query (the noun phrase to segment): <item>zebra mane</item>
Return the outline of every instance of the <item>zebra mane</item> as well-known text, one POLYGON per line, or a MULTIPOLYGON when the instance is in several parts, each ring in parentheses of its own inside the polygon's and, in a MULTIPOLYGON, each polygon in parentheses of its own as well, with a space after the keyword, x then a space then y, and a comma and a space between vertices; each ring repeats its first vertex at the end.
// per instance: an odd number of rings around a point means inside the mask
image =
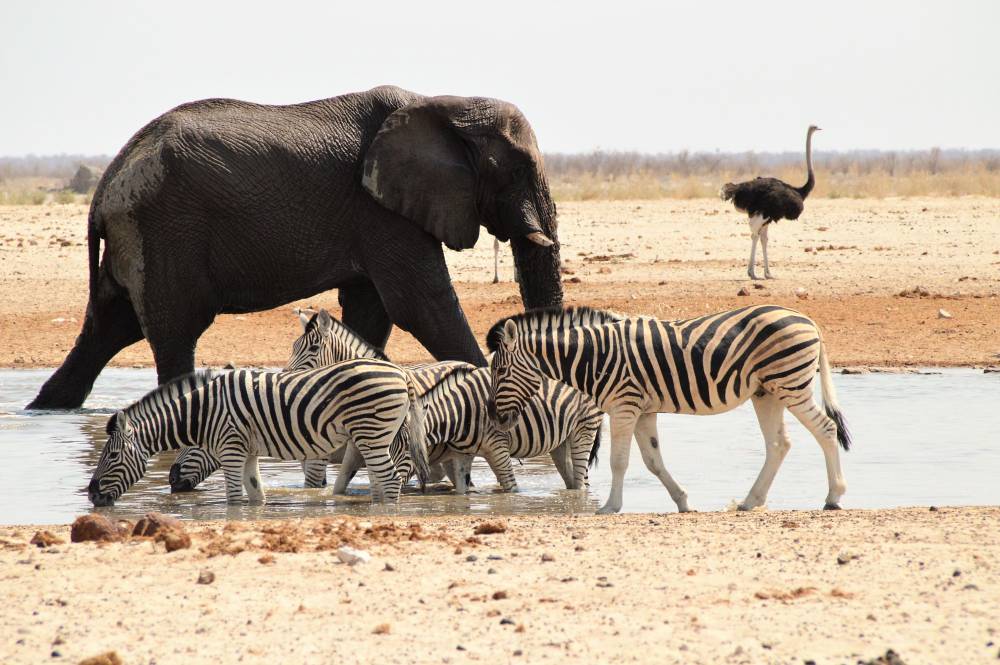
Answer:
MULTIPOLYGON (((190 392, 208 383, 221 374, 210 370, 202 370, 180 376, 159 386, 123 410, 126 415, 132 415, 146 407, 159 403, 190 392)), ((115 431, 116 416, 112 415, 106 426, 106 431, 109 435, 115 431)))
POLYGON ((426 403, 430 402, 433 396, 442 391, 450 390, 455 384, 482 368, 470 365, 466 366, 454 367, 447 375, 435 384, 418 399, 422 403, 426 403))
POLYGON ((572 306, 567 308, 555 307, 536 309, 513 315, 497 321, 490 329, 486 337, 486 344, 490 352, 495 352, 503 340, 503 329, 507 321, 513 321, 521 332, 528 332, 588 325, 593 325, 623 320, 624 315, 611 311, 597 309, 585 306, 572 306))
MULTIPOLYGON (((366 341, 362 336, 339 319, 330 315, 333 325, 331 329, 331 334, 355 348, 358 348, 369 354, 371 358, 386 361, 390 360, 382 349, 366 341)), ((318 313, 313 315, 306 327, 303 334, 307 334, 315 330, 317 325, 318 313)))

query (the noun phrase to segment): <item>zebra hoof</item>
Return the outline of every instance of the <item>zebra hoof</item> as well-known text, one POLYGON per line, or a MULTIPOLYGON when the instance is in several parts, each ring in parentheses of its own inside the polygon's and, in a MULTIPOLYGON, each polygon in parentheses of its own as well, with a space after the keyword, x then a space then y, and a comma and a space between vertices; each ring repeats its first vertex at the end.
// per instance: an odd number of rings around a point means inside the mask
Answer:
POLYGON ((823 508, 825 510, 841 510, 841 508, 838 504, 832 503, 826 503, 823 508))

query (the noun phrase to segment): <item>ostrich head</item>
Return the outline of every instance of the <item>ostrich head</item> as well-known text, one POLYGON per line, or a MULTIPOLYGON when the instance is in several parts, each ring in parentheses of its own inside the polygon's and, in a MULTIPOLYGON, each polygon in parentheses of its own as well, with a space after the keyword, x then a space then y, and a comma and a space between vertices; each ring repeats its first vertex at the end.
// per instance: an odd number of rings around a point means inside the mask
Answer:
POLYGON ((810 135, 815 132, 818 131, 822 131, 820 130, 822 129, 815 125, 810 125, 808 128, 808 132, 810 135))

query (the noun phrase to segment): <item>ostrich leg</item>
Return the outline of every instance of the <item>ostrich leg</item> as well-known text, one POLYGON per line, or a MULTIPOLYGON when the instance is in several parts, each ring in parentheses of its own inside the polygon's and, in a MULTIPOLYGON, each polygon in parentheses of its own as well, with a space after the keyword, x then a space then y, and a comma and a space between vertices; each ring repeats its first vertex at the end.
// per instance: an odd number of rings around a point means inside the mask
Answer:
POLYGON ((753 216, 749 218, 749 223, 751 231, 751 238, 752 242, 750 255, 747 269, 747 273, 750 278, 754 280, 758 279, 755 273, 756 249, 761 234, 762 228, 766 228, 762 217, 758 216, 753 216))
POLYGON ((494 277, 493 282, 494 284, 499 283, 499 258, 500 244, 498 239, 494 238, 494 277))
POLYGON ((761 229, 760 234, 760 240, 763 252, 764 268, 765 279, 772 279, 773 277, 769 269, 768 248, 768 233, 769 225, 765 224, 761 229))

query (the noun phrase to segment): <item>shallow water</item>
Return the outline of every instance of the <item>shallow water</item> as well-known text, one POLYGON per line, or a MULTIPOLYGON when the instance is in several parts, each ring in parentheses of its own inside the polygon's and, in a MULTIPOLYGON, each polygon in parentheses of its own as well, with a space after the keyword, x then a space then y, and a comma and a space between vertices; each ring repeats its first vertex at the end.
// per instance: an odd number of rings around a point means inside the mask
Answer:
MULTIPOLYGON (((840 401, 853 433, 855 448, 841 456, 848 489, 841 505, 848 508, 876 508, 909 505, 994 505, 1000 503, 1000 375, 968 369, 949 369, 933 375, 883 374, 835 376, 840 401)), ((84 409, 70 412, 27 412, 22 410, 52 370, 0 370, 0 524, 64 523, 91 509, 85 489, 105 439, 104 426, 110 414, 156 386, 153 370, 108 369, 101 375, 84 409)), ((723 510, 744 497, 764 461, 763 445, 751 405, 747 404, 730 413, 711 417, 659 415, 660 446, 671 474, 687 489, 692 509, 723 510)), ((170 495, 166 477, 173 455, 167 453, 151 461, 147 474, 107 513, 128 518, 153 510, 191 519, 266 518, 368 512, 367 478, 360 472, 347 497, 332 497, 327 490, 304 490, 299 463, 264 461, 261 466, 269 503, 262 507, 227 507, 221 473, 216 474, 194 493, 170 495)), ((426 495, 411 490, 400 499, 399 514, 485 513, 554 513, 593 512, 606 496, 610 485, 607 427, 589 493, 566 491, 549 459, 528 460, 515 469, 521 491, 513 495, 498 493, 495 479, 481 459, 472 470, 477 490, 464 498, 445 491, 445 484, 426 495)), ((786 413, 793 445, 771 489, 768 506, 775 509, 811 509, 821 507, 827 490, 823 455, 813 438, 786 413)), ((676 510, 660 482, 647 471, 634 444, 624 490, 624 511, 661 512, 676 510)))

